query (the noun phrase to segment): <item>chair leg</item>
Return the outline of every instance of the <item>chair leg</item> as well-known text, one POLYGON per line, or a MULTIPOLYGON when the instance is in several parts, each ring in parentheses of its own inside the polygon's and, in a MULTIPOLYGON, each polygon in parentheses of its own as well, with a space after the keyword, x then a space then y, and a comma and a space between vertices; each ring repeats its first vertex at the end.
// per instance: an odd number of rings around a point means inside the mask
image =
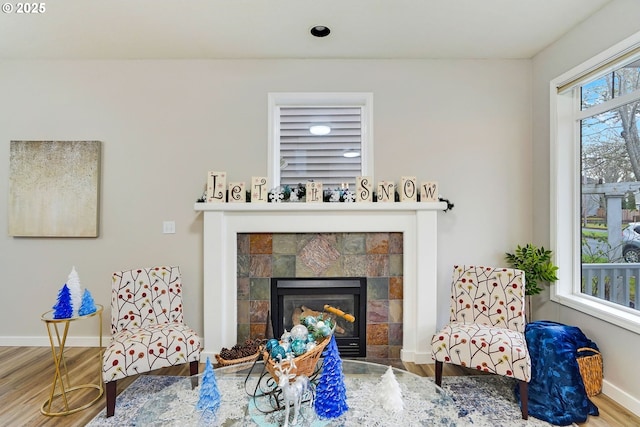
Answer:
POLYGON ((195 360, 197 361, 191 361, 190 364, 190 374, 191 378, 192 388, 194 388, 198 386, 198 379, 197 375, 199 372, 199 361, 195 360))
POLYGON ((105 384, 106 392, 106 417, 110 417, 114 415, 115 411, 116 396, 117 386, 117 381, 112 381, 105 384))
POLYGON ((435 361, 435 381, 436 385, 441 386, 442 382, 443 365, 443 361, 435 361))
POLYGON ((528 418, 528 383, 519 379, 519 388, 521 404, 522 419, 527 420, 528 418))

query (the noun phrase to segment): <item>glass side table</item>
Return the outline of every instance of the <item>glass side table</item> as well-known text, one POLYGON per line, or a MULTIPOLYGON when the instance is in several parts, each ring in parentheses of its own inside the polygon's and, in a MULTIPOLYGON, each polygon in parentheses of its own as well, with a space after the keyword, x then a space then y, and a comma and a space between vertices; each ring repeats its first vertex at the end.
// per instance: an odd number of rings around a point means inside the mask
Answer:
POLYGON ((102 318, 103 306, 96 304, 97 310, 89 315, 58 319, 53 318, 53 309, 41 315, 41 320, 46 323, 55 368, 55 372, 49 397, 41 406, 41 413, 50 416, 58 416, 71 414, 87 408, 99 400, 103 392, 101 355, 102 357, 102 318), (71 323, 96 317, 98 321, 99 329, 98 366, 96 370, 97 376, 96 382, 72 386, 68 372, 64 352, 68 333, 71 323), (70 404, 69 395, 73 392, 89 390, 98 394, 86 404, 70 404), (59 400, 63 401, 57 406, 63 409, 52 409, 53 402, 59 400))

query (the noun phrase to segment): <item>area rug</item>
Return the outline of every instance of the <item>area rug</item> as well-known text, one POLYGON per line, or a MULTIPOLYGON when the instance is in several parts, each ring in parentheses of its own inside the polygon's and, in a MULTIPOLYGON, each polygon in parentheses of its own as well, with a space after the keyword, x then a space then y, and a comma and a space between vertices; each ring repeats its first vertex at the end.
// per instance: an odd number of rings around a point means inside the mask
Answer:
MULTIPOLYGON (((302 417, 299 426, 342 426, 357 425, 361 427, 407 426, 488 427, 548 427, 553 425, 529 416, 529 420, 522 420, 519 406, 514 395, 515 381, 505 377, 481 375, 483 376, 447 376, 443 378, 443 388, 454 403, 444 410, 436 404, 431 407, 424 405, 420 408, 405 407, 404 411, 385 420, 375 419, 357 403, 354 393, 372 393, 373 387, 363 387, 361 391, 353 391, 351 396, 348 391, 360 388, 357 384, 346 384, 348 392, 347 399, 351 411, 360 413, 357 423, 353 418, 338 420, 337 424, 330 421, 315 421, 306 423, 302 417)), ((148 426, 219 425, 214 418, 206 417, 192 422, 173 422, 169 419, 144 419, 144 405, 157 393, 172 387, 178 387, 185 377, 165 376, 139 376, 117 399, 116 411, 114 417, 106 418, 104 410, 86 425, 90 427, 127 426, 148 426)), ((221 424, 227 426, 247 427, 252 426, 277 426, 281 422, 260 418, 247 416, 238 418, 235 422, 221 424)), ((180 393, 187 394, 180 399, 192 403, 187 405, 176 405, 191 413, 198 398, 198 389, 180 393)), ((230 396, 230 410, 239 410, 238 402, 242 397, 230 396)), ((159 404, 170 406, 177 402, 164 402, 159 404)), ((358 402, 362 400, 358 395, 358 402)))

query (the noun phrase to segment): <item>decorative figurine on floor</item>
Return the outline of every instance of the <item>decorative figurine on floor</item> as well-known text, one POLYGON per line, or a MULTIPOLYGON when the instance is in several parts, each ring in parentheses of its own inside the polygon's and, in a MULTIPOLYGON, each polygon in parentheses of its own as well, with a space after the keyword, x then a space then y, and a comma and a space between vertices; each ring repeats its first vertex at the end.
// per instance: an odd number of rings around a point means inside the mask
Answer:
POLYGON ((285 413, 284 427, 288 427, 289 423, 289 414, 291 402, 294 406, 294 417, 291 423, 296 426, 302 400, 306 394, 310 392, 310 406, 313 406, 313 392, 309 378, 305 375, 300 375, 290 374, 291 370, 296 368, 294 359, 290 353, 287 358, 288 365, 284 369, 281 361, 275 364, 276 369, 276 373, 279 379, 278 386, 281 388, 284 399, 285 413), (291 381, 294 377, 296 381, 291 381))
POLYGON ((324 358, 322 373, 316 388, 315 412, 322 418, 337 418, 348 410, 348 406, 346 400, 346 389, 344 381, 344 375, 342 371, 342 363, 334 336, 332 335, 329 343, 323 352, 324 358))

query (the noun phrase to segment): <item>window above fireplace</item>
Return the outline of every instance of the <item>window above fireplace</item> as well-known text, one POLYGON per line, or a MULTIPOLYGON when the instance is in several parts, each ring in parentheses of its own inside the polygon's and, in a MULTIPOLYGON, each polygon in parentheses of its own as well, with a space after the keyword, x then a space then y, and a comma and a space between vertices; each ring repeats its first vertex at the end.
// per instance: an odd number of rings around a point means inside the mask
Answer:
POLYGON ((269 93, 269 142, 268 161, 269 181, 271 186, 295 185, 312 180, 332 188, 336 188, 343 183, 354 185, 356 176, 373 175, 372 100, 372 93, 269 93))

